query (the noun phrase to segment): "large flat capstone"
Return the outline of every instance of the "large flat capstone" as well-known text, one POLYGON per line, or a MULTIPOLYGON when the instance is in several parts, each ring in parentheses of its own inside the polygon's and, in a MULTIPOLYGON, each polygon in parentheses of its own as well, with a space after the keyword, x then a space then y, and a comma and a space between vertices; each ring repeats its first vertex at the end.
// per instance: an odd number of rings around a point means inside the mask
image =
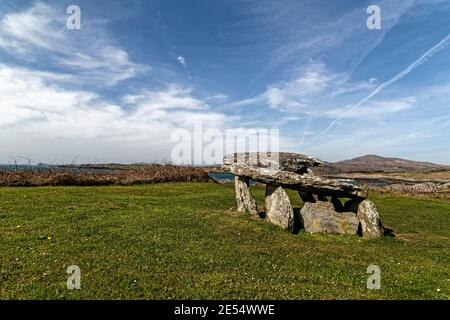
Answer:
POLYGON ((323 165, 323 162, 319 159, 304 155, 295 153, 281 152, 248 152, 246 153, 236 153, 228 155, 223 159, 223 164, 226 166, 236 165, 262 168, 266 168, 297 173, 305 173, 307 168, 319 166, 323 165))
POLYGON ((265 184, 280 185, 284 187, 300 191, 330 196, 354 198, 366 198, 368 193, 364 190, 356 186, 336 180, 324 179, 308 173, 302 174, 297 174, 297 173, 267 168, 261 168, 248 165, 234 164, 232 165, 224 165, 223 170, 238 176, 247 177, 251 179, 265 184))

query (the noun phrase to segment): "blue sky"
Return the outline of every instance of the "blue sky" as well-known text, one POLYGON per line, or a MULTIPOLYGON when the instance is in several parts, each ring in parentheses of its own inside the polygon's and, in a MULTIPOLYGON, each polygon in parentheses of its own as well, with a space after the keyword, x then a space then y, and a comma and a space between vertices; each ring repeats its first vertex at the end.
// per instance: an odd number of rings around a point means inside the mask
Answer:
POLYGON ((50 1, 1 0, 0 8, 0 163, 11 163, 11 156, 29 158, 36 162, 69 162, 77 156, 79 162, 142 162, 168 160, 172 146, 171 133, 178 128, 190 128, 194 121, 202 121, 212 128, 279 128, 282 150, 304 153, 335 161, 366 154, 375 154, 450 164, 450 4, 445 0, 349 1, 184 0, 146 1, 142 0, 50 1), (370 30, 366 27, 367 7, 375 4, 381 8, 382 30, 370 30), (68 30, 66 8, 73 4, 79 5, 82 15, 81 30, 68 30))

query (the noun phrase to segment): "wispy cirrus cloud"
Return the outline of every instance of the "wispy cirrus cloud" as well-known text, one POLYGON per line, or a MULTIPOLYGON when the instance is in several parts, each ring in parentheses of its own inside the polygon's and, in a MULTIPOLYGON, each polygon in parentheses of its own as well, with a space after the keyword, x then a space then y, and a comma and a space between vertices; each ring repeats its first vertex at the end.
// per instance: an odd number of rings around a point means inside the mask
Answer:
POLYGON ((275 84, 269 85, 264 92, 254 97, 230 103, 229 105, 234 107, 247 106, 251 106, 256 104, 263 105, 275 110, 286 113, 311 115, 326 111, 334 103, 333 101, 336 97, 364 92, 374 88, 375 84, 371 80, 354 82, 349 82, 346 74, 335 72, 329 69, 323 62, 310 60, 300 71, 297 76, 290 80, 275 84))
POLYGON ((394 84, 412 72, 418 67, 425 63, 437 53, 447 47, 450 43, 450 34, 449 34, 428 50, 405 69, 400 72, 388 81, 382 83, 366 96, 353 105, 349 108, 342 114, 337 117, 322 131, 310 142, 313 142, 331 130, 336 123, 344 118, 349 116, 356 110, 358 109, 380 93, 380 92, 394 84))
POLYGON ((375 3, 382 8, 383 28, 374 33, 366 29, 366 10, 370 2, 362 1, 350 6, 331 6, 327 9, 327 3, 320 4, 314 1, 285 0, 281 5, 275 5, 271 0, 252 0, 250 1, 229 1, 230 5, 245 16, 246 22, 240 22, 236 27, 239 31, 243 29, 254 29, 259 31, 259 42, 247 37, 245 33, 241 34, 247 44, 251 45, 252 51, 267 50, 269 59, 262 69, 266 72, 272 72, 282 68, 282 72, 289 75, 293 68, 300 67, 310 59, 337 51, 345 47, 345 56, 340 57, 342 64, 350 68, 349 75, 380 44, 388 33, 397 25, 401 18, 415 6, 417 0, 392 1, 388 0, 380 0, 375 3))
POLYGON ((38 62, 44 61, 65 69, 78 75, 90 83, 113 85, 119 82, 136 76, 148 70, 148 66, 133 62, 125 50, 116 45, 108 33, 91 21, 83 20, 83 28, 79 30, 67 30, 66 25, 66 17, 64 11, 60 11, 41 1, 36 1, 33 6, 23 11, 8 13, 0 19, 0 47, 25 59, 38 62))
POLYGON ((369 119, 372 121, 380 120, 386 117, 392 117, 393 114, 405 111, 414 107, 418 102, 417 98, 413 96, 396 98, 389 100, 379 100, 371 102, 365 105, 358 110, 358 112, 350 113, 346 112, 353 106, 340 107, 329 110, 316 115, 317 117, 328 118, 335 118, 339 117, 343 114, 348 114, 347 118, 352 119, 369 119))
POLYGON ((182 66, 185 72, 187 77, 190 79, 192 79, 192 77, 188 69, 187 62, 185 57, 181 55, 178 55, 177 58, 178 63, 182 66))

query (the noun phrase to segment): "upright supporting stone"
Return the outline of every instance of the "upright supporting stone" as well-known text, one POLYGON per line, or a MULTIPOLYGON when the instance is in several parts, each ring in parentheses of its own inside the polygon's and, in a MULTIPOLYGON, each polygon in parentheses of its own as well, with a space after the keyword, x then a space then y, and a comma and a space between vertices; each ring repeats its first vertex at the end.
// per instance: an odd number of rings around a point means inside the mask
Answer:
POLYGON ((324 202, 328 202, 328 198, 325 196, 321 194, 318 194, 318 201, 324 202))
POLYGON ((266 217, 268 221, 286 230, 292 230, 294 226, 294 214, 293 209, 287 194, 281 186, 275 185, 271 185, 267 184, 266 187, 265 201, 266 213, 266 217))
POLYGON ((356 215, 352 212, 345 212, 339 213, 335 211, 334 206, 331 202, 326 202, 320 201, 316 203, 306 203, 301 210, 300 213, 303 226, 306 232, 311 233, 326 233, 349 234, 356 235, 358 231, 359 221, 356 215))
POLYGON ((384 228, 380 220, 378 212, 376 206, 372 202, 368 200, 363 200, 359 205, 357 215, 361 225, 362 236, 366 238, 376 238, 382 236, 384 233, 384 228))
POLYGON ((311 193, 299 191, 300 192, 298 192, 303 202, 305 203, 307 202, 316 203, 317 201, 316 197, 311 193))
POLYGON ((235 189, 237 208, 238 212, 247 212, 253 215, 258 215, 257 204, 251 193, 249 186, 249 179, 244 177, 240 177, 236 176, 235 179, 235 189))

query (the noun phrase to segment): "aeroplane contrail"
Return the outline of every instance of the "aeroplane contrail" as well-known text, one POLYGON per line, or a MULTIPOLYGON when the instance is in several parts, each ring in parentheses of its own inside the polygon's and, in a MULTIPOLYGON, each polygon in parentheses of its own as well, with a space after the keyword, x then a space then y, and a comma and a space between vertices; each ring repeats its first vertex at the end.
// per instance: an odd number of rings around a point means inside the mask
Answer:
POLYGON ((450 37, 450 33, 446 37, 430 49, 418 59, 409 66, 404 70, 388 81, 385 82, 378 86, 374 91, 347 110, 347 111, 337 118, 333 120, 325 130, 324 130, 311 140, 309 144, 315 141, 320 137, 327 133, 337 122, 344 118, 350 113, 375 96, 382 90, 388 87, 394 83, 398 81, 418 67, 427 61, 436 53, 440 51, 446 47, 449 43, 450 37))

